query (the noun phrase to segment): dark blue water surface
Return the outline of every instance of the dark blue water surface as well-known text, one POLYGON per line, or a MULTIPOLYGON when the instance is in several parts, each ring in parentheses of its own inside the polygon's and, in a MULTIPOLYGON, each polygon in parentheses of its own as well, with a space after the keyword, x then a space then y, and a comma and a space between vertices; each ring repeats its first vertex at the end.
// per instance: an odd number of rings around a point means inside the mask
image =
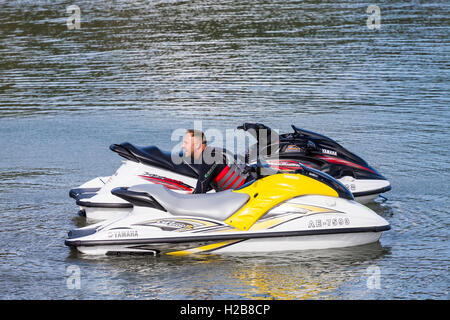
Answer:
POLYGON ((356 1, 175 1, 76 1, 81 13, 81 28, 70 30, 67 25, 69 1, 43 1, 0 1, 0 282, 2 299, 416 299, 448 299, 450 177, 449 16, 450 7, 447 1, 377 1, 381 17, 379 30, 367 26, 369 3, 356 1), (386 194, 388 201, 377 200, 368 206, 390 222, 392 230, 384 233, 379 243, 354 248, 250 255, 215 255, 196 257, 113 257, 89 258, 71 251, 64 243, 68 230, 87 223, 76 214, 78 209, 68 195, 68 190, 94 177, 113 174, 122 159, 108 149, 109 144, 127 141, 140 145, 154 144, 169 150, 177 143, 170 139, 175 129, 194 127, 194 121, 201 121, 203 129, 233 129, 244 122, 262 122, 283 132, 289 131, 292 124, 330 136, 366 160, 390 180, 393 190, 386 194), (81 280, 79 290, 68 285, 71 270, 78 270, 81 280))

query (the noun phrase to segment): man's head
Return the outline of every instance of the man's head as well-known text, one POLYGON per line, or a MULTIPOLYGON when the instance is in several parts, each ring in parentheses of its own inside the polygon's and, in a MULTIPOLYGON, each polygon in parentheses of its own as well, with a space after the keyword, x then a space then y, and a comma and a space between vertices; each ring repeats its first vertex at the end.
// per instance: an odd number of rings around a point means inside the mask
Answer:
POLYGON ((196 159, 200 157, 207 144, 206 137, 202 131, 198 130, 188 129, 184 137, 182 145, 182 149, 184 150, 185 156, 192 157, 196 159))

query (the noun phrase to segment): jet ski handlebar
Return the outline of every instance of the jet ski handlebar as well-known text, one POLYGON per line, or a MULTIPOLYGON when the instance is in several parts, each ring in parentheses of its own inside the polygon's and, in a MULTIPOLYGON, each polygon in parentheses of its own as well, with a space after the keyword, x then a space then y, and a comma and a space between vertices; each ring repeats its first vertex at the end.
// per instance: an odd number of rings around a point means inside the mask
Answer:
POLYGON ((260 123, 245 123, 242 125, 237 127, 237 129, 247 131, 252 129, 255 130, 265 129, 269 131, 270 133, 271 129, 265 125, 260 123))

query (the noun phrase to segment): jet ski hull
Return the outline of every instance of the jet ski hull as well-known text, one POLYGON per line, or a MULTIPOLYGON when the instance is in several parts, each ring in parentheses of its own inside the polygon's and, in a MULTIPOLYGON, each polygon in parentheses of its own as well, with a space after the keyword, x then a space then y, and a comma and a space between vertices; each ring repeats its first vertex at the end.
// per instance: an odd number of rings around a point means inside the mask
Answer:
POLYGON ((336 180, 341 182, 353 195, 356 201, 362 204, 366 204, 372 201, 377 198, 380 194, 391 190, 391 186, 389 180, 375 179, 356 179, 349 176, 344 177, 336 180))
POLYGON ((293 236, 283 235, 279 237, 271 237, 267 235, 263 238, 245 240, 238 238, 230 240, 220 241, 216 240, 212 241, 194 241, 175 244, 163 242, 143 241, 138 244, 125 244, 121 245, 117 243, 108 245, 79 245, 67 243, 67 245, 75 247, 79 252, 89 255, 110 255, 133 254, 152 255, 163 254, 177 256, 193 254, 224 253, 274 252, 327 249, 356 246, 367 244, 379 241, 382 231, 359 232, 355 231, 348 231, 344 233, 321 234, 293 236))

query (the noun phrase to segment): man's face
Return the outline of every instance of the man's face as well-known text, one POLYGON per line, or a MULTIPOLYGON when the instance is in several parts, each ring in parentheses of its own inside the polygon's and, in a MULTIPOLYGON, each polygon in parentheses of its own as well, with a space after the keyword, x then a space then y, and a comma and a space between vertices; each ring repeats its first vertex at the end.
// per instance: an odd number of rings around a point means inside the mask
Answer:
POLYGON ((185 156, 194 156, 194 153, 196 149, 201 148, 201 141, 199 145, 198 141, 199 139, 194 137, 192 134, 188 133, 184 136, 184 138, 182 144, 182 149, 184 150, 185 156))

